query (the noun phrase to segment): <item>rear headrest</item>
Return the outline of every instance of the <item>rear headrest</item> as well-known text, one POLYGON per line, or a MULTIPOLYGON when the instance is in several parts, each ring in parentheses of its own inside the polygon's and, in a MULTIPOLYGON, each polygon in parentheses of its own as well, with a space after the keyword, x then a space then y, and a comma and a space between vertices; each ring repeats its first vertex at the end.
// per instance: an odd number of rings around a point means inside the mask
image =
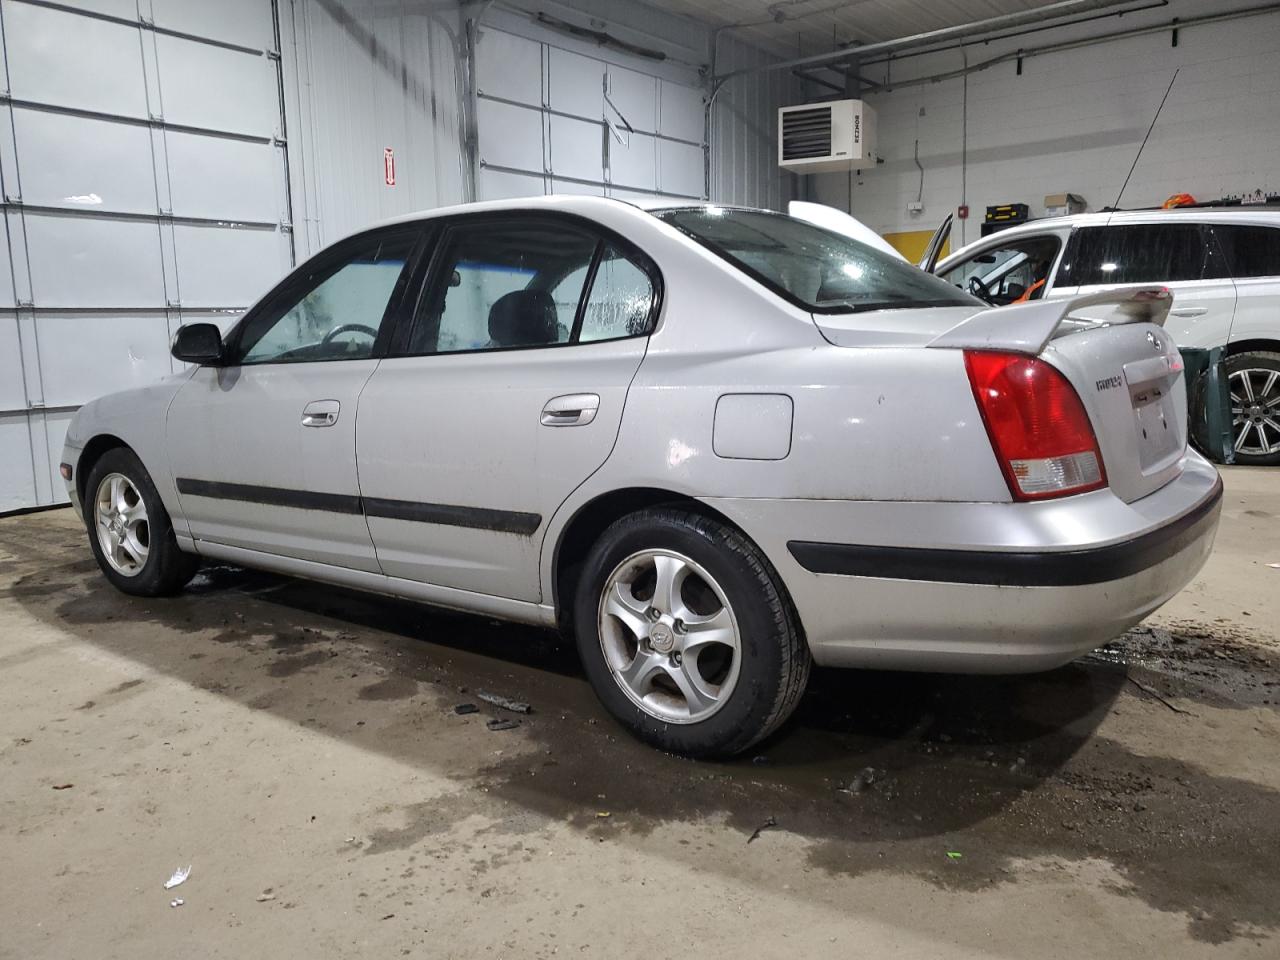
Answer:
POLYGON ((488 326, 490 339, 496 346, 532 346, 558 342, 557 313, 553 299, 549 292, 540 289, 515 291, 504 295, 495 302, 489 311, 488 326))

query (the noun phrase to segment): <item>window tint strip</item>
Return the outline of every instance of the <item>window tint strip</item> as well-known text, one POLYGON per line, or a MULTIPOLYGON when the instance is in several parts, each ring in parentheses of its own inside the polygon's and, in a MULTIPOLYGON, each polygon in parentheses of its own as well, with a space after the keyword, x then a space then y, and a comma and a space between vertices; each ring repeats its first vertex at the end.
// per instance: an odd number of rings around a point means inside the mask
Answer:
POLYGON ((419 502, 338 494, 189 478, 177 478, 178 493, 190 496, 255 503, 267 505, 444 525, 530 536, 541 526, 542 518, 539 514, 489 508, 419 502))

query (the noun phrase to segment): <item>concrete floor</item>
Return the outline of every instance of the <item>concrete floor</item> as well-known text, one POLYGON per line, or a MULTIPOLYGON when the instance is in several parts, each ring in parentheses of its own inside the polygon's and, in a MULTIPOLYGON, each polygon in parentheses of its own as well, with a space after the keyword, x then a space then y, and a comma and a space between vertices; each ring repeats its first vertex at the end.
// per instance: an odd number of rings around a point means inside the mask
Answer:
POLYGON ((796 720, 751 759, 725 766, 684 762, 637 745, 601 712, 565 644, 533 631, 221 566, 206 569, 181 598, 141 601, 115 593, 97 573, 77 520, 67 510, 0 520, 0 955, 7 957, 609 957, 771 956, 964 957, 1273 957, 1280 945, 1280 568, 1280 472, 1232 469, 1218 549, 1200 579, 1149 622, 1096 655, 1049 674, 1007 679, 819 672, 796 720), (536 710, 515 730, 487 731, 488 709, 466 717, 452 711, 484 688, 530 701, 536 710), (161 888, 173 868, 192 864, 191 879, 171 892, 161 888))

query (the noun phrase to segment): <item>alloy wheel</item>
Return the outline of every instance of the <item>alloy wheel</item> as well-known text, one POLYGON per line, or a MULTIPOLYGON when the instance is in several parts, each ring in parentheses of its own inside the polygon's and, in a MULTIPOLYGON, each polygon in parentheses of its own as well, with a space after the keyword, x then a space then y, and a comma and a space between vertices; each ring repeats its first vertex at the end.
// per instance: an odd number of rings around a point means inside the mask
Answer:
POLYGON ((623 693, 646 714, 669 723, 693 723, 705 720, 725 705, 737 682, 741 660, 741 643, 737 620, 722 588, 703 567, 684 555, 665 550, 645 550, 628 557, 606 578, 598 610, 599 637, 606 663, 623 693))
POLYGON ((139 491, 129 478, 119 473, 111 473, 104 477, 97 487, 94 503, 95 530, 102 553, 113 570, 125 577, 137 576, 146 564, 150 543, 150 529, 145 503, 139 491))
POLYGON ((1263 368, 1245 368, 1231 372, 1229 379, 1233 427, 1235 434, 1234 450, 1247 455, 1264 456, 1280 452, 1280 371, 1263 368))

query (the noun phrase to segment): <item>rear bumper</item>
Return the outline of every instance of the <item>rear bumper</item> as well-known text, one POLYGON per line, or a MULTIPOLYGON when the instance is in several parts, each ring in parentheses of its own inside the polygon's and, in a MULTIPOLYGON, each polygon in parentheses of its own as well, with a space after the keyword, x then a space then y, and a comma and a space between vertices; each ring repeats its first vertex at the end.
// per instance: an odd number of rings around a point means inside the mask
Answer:
POLYGON ((816 661, 823 665, 991 673, 1029 672, 1058 666, 1112 639, 1162 605, 1193 578, 1210 554, 1220 515, 1223 486, 1212 466, 1191 452, 1180 477, 1147 498, 1126 505, 1107 490, 1036 504, 863 503, 823 501, 707 501, 739 523, 767 551, 791 593, 816 661))

